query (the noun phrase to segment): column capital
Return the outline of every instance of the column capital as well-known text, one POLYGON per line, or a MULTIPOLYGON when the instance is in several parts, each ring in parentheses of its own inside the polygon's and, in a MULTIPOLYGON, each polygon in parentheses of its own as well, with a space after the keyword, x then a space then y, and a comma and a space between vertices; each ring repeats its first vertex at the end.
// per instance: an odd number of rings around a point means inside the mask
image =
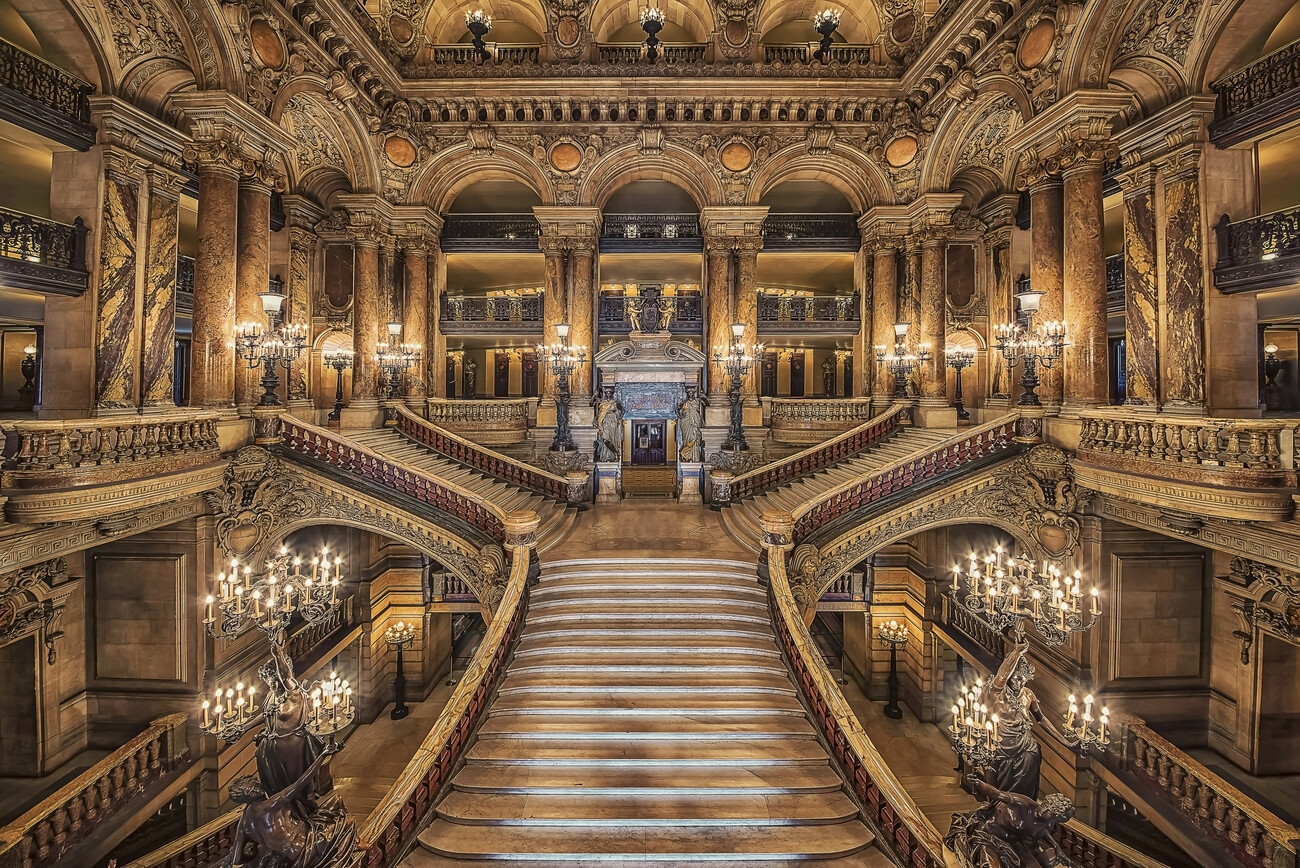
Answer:
POLYGON ((102 151, 105 170, 108 175, 118 181, 124 183, 137 185, 143 181, 150 165, 148 161, 128 150, 114 146, 103 146, 102 151))
POLYGON ((393 209, 392 205, 381 197, 373 194, 342 194, 337 197, 346 217, 346 225, 342 228, 354 243, 362 246, 378 248, 389 235, 393 209))
POLYGON ((1017 189, 1026 190, 1032 195, 1054 187, 1059 187, 1062 182, 1060 175, 1061 167, 1059 158, 1056 154, 1042 155, 1035 149, 1030 149, 1022 154, 1017 173, 1017 189))
POLYGON ((883 248, 896 250, 902 247, 909 228, 909 219, 906 206, 876 206, 865 212, 857 221, 864 248, 869 246, 874 247, 879 251, 883 248))
POLYGON ((145 170, 149 182, 150 196, 163 196, 173 199, 178 199, 185 183, 185 179, 179 172, 156 164, 151 164, 145 170))
POLYGON ((232 130, 218 138, 209 138, 193 142, 185 147, 183 153, 185 161, 196 165, 200 175, 205 174, 218 174, 237 181, 242 175, 245 156, 242 149, 241 138, 236 131, 232 130))
POLYGON ((1125 198, 1143 194, 1153 194, 1159 169, 1155 164, 1145 163, 1133 167, 1115 176, 1117 182, 1125 198))
POLYGON ((443 225, 443 218, 426 206, 398 206, 393 208, 392 228, 399 249, 410 251, 421 250, 427 253, 435 252, 443 225))
POLYGON ((115 96, 98 95, 89 98, 92 120, 97 130, 98 144, 118 146, 155 164, 174 169, 180 168, 183 153, 190 140, 189 136, 115 96))
POLYGON ((586 255, 593 255, 597 247, 603 220, 603 216, 599 208, 588 206, 535 206, 532 210, 539 223, 539 248, 548 255, 557 255, 566 251, 586 255))
POLYGON ((282 206, 288 223, 291 229, 305 230, 314 232, 315 227, 327 216, 325 210, 307 197, 297 194, 285 194, 282 198, 282 206))
POLYGON ((282 155, 294 149, 296 142, 289 132, 254 109, 245 101, 226 91, 192 91, 173 95, 169 101, 180 113, 182 126, 188 129, 190 137, 196 142, 217 139, 240 142, 245 149, 245 157, 258 160, 268 151, 282 155))
POLYGON ((1157 161, 1157 165, 1164 176, 1166 183, 1174 181, 1182 181, 1199 177, 1202 155, 1202 145, 1197 143, 1184 146, 1165 155, 1157 161))
POLYGON ((273 151, 266 151, 259 157, 247 157, 242 161, 241 170, 240 186, 265 192, 268 197, 272 191, 283 192, 287 189, 287 179, 281 170, 279 157, 273 151))
POLYGON ((1067 179, 1081 173, 1103 171, 1106 163, 1119 159, 1119 149, 1110 138, 1110 121, 1104 118, 1091 116, 1058 132, 1059 145, 1057 154, 1062 175, 1067 179))
POLYGON ((706 250, 711 253, 720 253, 734 250, 745 253, 756 253, 762 248, 762 226, 769 210, 768 206, 716 206, 701 209, 699 219, 706 250))

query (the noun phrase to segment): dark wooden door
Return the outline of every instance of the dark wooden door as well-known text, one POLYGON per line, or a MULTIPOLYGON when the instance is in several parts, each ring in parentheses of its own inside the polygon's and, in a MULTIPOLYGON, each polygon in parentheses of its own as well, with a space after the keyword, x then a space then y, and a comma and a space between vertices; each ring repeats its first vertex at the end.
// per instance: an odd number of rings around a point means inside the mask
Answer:
POLYGON ((496 352, 494 362, 494 396, 500 398, 509 397, 509 391, 510 354, 502 352, 496 352))
POLYGON ((765 351, 762 358, 760 390, 760 395, 764 397, 775 397, 777 393, 777 376, 778 354, 774 351, 765 351))
POLYGON ((804 367, 805 357, 803 352, 796 352, 791 356, 790 365, 791 382, 790 383, 790 397, 800 397, 804 396, 805 376, 804 367))
POLYGON ((533 352, 524 352, 522 356, 521 364, 522 368, 522 397, 528 397, 538 397, 538 367, 537 354, 533 352))
POLYGON ((853 382, 852 377, 853 355, 847 355, 843 361, 843 397, 848 398, 853 398, 853 382))
POLYGON ((665 420, 657 421, 633 421, 632 426, 632 465, 661 465, 666 463, 665 420))
POLYGON ((446 398, 453 398, 457 397, 457 386, 458 380, 456 372, 456 360, 452 355, 448 354, 446 358, 445 373, 445 380, 446 398))

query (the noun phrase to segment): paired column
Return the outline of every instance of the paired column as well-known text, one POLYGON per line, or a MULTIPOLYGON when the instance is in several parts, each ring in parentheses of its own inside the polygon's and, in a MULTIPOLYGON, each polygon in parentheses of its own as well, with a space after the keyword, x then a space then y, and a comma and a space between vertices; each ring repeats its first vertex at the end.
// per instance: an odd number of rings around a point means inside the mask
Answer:
POLYGON ((921 239, 921 272, 919 302, 919 330, 916 343, 929 347, 930 357, 920 368, 920 398, 923 405, 946 406, 946 369, 945 365, 946 323, 945 261, 947 237, 946 227, 931 225, 924 230, 921 239))
POLYGON ((1066 403, 1074 408, 1109 404, 1109 392, 1105 263, 1101 234, 1103 223, 1102 177, 1106 158, 1114 156, 1114 148, 1103 142, 1083 140, 1071 144, 1063 161, 1064 236, 1063 241, 1063 286, 1064 316, 1069 344, 1065 351, 1063 392, 1066 403))
MULTIPOLYGON (((268 291, 270 252, 270 201, 272 189, 282 184, 268 163, 250 160, 244 163, 244 174, 238 185, 237 250, 235 285, 237 323, 268 324, 259 294, 268 291)), ((245 360, 236 358, 235 401, 241 415, 248 415, 259 399, 261 370, 250 368, 245 360)))
POLYGON ((145 163, 128 152, 112 147, 104 149, 104 192, 101 205, 98 282, 96 288, 95 391, 96 415, 133 412, 136 406, 137 370, 140 342, 135 310, 139 301, 138 278, 138 235, 145 163))
POLYGON ((355 267, 355 284, 353 304, 353 351, 352 406, 363 408, 377 406, 379 393, 377 361, 376 357, 380 331, 379 238, 378 226, 362 224, 351 226, 350 233, 354 245, 355 267))
MULTIPOLYGON (((1012 225, 1006 224, 990 229, 984 236, 984 247, 987 258, 987 269, 990 279, 988 320, 991 334, 995 326, 1013 321, 1012 301, 1011 297, 1013 277, 1010 272, 1011 237, 1013 230, 1012 225)), ((987 356, 989 367, 989 395, 994 398, 1010 398, 1013 385, 1013 378, 1007 368, 1005 358, 990 340, 987 356)))
MULTIPOLYGON (((421 352, 428 353, 433 348, 427 343, 428 325, 427 320, 428 306, 428 263, 432 248, 426 236, 409 236, 402 240, 404 289, 402 318, 404 325, 404 333, 408 341, 422 343, 421 352)), ((423 362, 406 373, 404 394, 407 404, 422 412, 427 391, 425 373, 427 367, 423 362)))
POLYGON ((183 179, 175 172, 153 165, 148 171, 149 205, 145 239, 144 280, 142 311, 141 407, 143 412, 159 412, 174 409, 175 347, 175 320, 178 250, 179 199, 183 179))
MULTIPOLYGON (((735 252, 736 277, 735 281, 734 322, 744 325, 741 341, 743 347, 752 347, 758 342, 757 325, 757 256, 761 247, 761 239, 748 238, 737 245, 735 252)), ((753 404, 757 400, 760 371, 760 360, 756 360, 742 383, 742 396, 753 404)), ((726 334, 731 334, 729 325, 726 334)))
MULTIPOLYGON (((286 321, 292 324, 299 324, 311 328, 314 278, 317 273, 316 260, 318 237, 312 229, 299 225, 290 226, 290 243, 288 273, 286 280, 287 299, 284 304, 286 321)), ((300 357, 292 363, 288 375, 288 397, 290 405, 303 404, 310 401, 309 373, 313 368, 313 351, 309 346, 300 357)))
POLYGON ((447 359, 446 338, 441 328, 439 319, 441 307, 447 284, 446 259, 439 251, 431 250, 433 259, 429 266, 431 281, 427 308, 426 333, 427 353, 425 359, 427 376, 426 389, 431 397, 447 397, 446 382, 447 359))
MULTIPOLYGON (((873 304, 873 335, 876 342, 891 351, 894 344, 894 323, 898 321, 898 287, 899 255, 898 239, 880 237, 872 256, 873 276, 872 300, 873 304)), ((888 403, 893 394, 893 378, 876 369, 873 345, 866 349, 870 355, 868 362, 874 376, 874 397, 888 403)))
MULTIPOLYGON (((557 324, 568 321, 568 284, 566 275, 569 264, 570 251, 556 238, 542 238, 542 246, 544 257, 544 295, 543 299, 544 345, 552 346, 560 343, 557 324)), ((554 401, 559 392, 558 378, 551 374, 550 367, 546 359, 538 359, 541 370, 542 395, 554 401)), ((570 329, 570 340, 574 341, 574 331, 570 329)))
POLYGON ((1205 409, 1205 310, 1204 245, 1200 181, 1201 154, 1198 146, 1190 146, 1171 154, 1161 165, 1164 183, 1166 285, 1165 290, 1165 341, 1161 352, 1163 409, 1191 413, 1203 413, 1205 409))
MULTIPOLYGON (((733 251, 727 240, 723 239, 709 243, 706 247, 706 278, 707 340, 705 344, 705 353, 708 358, 708 393, 720 402, 728 387, 727 377, 723 364, 713 362, 714 352, 725 352, 730 345, 733 316, 731 298, 731 275, 733 251)), ((715 400, 710 402, 720 407, 715 400)))
MULTIPOLYGON (((1064 254, 1063 231, 1063 189, 1060 179, 1040 166, 1032 175, 1029 185, 1031 216, 1031 235, 1032 253, 1030 278, 1033 290, 1044 293, 1034 322, 1039 323, 1062 320, 1064 312, 1063 291, 1063 264, 1064 254)), ((1058 407, 1062 404, 1063 388, 1060 366, 1039 370, 1041 385, 1038 390, 1043 404, 1050 407, 1058 407)))
POLYGON ((242 172, 242 158, 233 144, 223 139, 193 145, 186 155, 197 161, 199 182, 197 244, 194 271, 194 307, 192 319, 191 368, 191 406, 224 411, 234 411, 234 340, 237 239, 236 235, 240 176, 242 172))
POLYGON ((843 390, 846 398, 871 396, 874 361, 873 340, 873 270, 874 264, 872 252, 865 243, 859 248, 854 261, 854 287, 859 297, 858 302, 859 329, 853 341, 851 362, 846 362, 846 372, 852 377, 852 389, 843 390))
POLYGON ((572 395, 577 396, 591 396, 593 384, 593 360, 595 349, 593 286, 596 247, 594 239, 575 239, 570 252, 569 270, 570 288, 570 340, 572 344, 588 346, 586 360, 583 364, 576 366, 570 380, 572 395))
POLYGON ((1118 177, 1123 194, 1126 356, 1126 405, 1147 407, 1154 411, 1159 403, 1159 332, 1160 312, 1155 200, 1156 168, 1145 164, 1118 177))

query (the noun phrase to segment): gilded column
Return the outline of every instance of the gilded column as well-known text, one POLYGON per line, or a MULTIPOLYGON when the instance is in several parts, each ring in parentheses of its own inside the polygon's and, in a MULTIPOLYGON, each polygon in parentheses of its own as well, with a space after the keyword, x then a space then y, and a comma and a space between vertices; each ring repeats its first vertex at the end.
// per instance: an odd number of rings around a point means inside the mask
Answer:
MULTIPOLYGON (((1063 229, 1063 190, 1060 178, 1040 164, 1031 174, 1029 185, 1031 217, 1031 233, 1032 255, 1030 276, 1032 289, 1043 293, 1035 322, 1060 321, 1063 317, 1063 262, 1064 252, 1063 229)), ((1062 381, 1060 367, 1039 370, 1041 385, 1037 391, 1044 405, 1059 407, 1062 402, 1062 381)), ((1067 324, 1067 339, 1072 339, 1070 329, 1073 324, 1067 324)))
POLYGON ((1063 156, 1064 235, 1063 240, 1064 269, 1063 274, 1064 319, 1068 324, 1068 345, 1065 351, 1063 392, 1066 403, 1077 408, 1109 404, 1109 391, 1105 262, 1101 233, 1103 222, 1102 176, 1105 161, 1114 156, 1114 147, 1104 142, 1082 140, 1071 143, 1063 156))
MULTIPOLYGON (((431 348, 426 344, 428 299, 428 272, 429 242, 425 236, 409 236, 402 242, 404 269, 404 307, 402 317, 407 341, 422 343, 421 353, 427 353, 431 348)), ((425 365, 417 365, 409 371, 405 380, 406 387, 404 396, 408 405, 422 412, 426 396, 425 365)))
MULTIPOLYGON (((253 323, 267 325, 260 294, 267 291, 269 283, 270 207, 271 192, 277 181, 271 168, 263 162, 250 160, 245 162, 244 175, 238 184, 237 257, 235 286, 236 292, 236 319, 238 323, 253 323)), ((250 368, 245 360, 236 360, 235 399, 241 415, 247 415, 258 401, 261 390, 258 382, 261 375, 260 369, 250 368)))
MULTIPOLYGON (((734 322, 743 324, 742 346, 752 347, 758 342, 757 325, 757 257, 762 245, 762 237, 749 237, 740 242, 736 249, 736 271, 734 309, 734 322)), ((757 401, 760 366, 756 360, 742 385, 742 396, 752 404, 757 401)))
MULTIPOLYGON (((873 333, 876 343, 892 351, 894 343, 894 324, 897 320, 899 254, 898 238, 880 236, 873 252, 873 333)), ((869 347, 868 351, 871 355, 871 368, 874 373, 874 396, 886 402, 892 397, 894 384, 892 377, 878 370, 874 360, 874 347, 869 347)))
POLYGON ((1163 408, 1200 414, 1205 409, 1204 296, 1203 244, 1200 186, 1201 155, 1196 145, 1174 153, 1162 165, 1164 185, 1166 282, 1165 341, 1161 349, 1163 408))
POLYGON ((145 247, 145 275, 141 322, 143 345, 141 368, 141 405, 144 412, 174 409, 175 344, 176 340, 175 321, 178 246, 180 175, 158 166, 148 169, 149 200, 145 247))
POLYGON ((96 290, 95 413, 100 415, 135 411, 137 398, 139 354, 141 343, 136 321, 136 311, 140 298, 138 280, 138 243, 143 161, 131 154, 114 148, 104 148, 105 179, 100 227, 99 274, 96 290))
POLYGON ((1126 360, 1126 405, 1148 407, 1154 411, 1159 401, 1159 323, 1160 319, 1159 280, 1155 207, 1156 167, 1144 164, 1118 178, 1123 193, 1126 360))
POLYGON ((379 275, 379 232, 376 226, 354 224, 349 230, 354 245, 356 269, 353 309, 354 320, 352 398, 354 407, 377 406, 379 391, 379 375, 376 356, 380 335, 380 319, 381 313, 379 275))
POLYGON ((705 354, 710 359, 708 367, 708 393, 716 398, 711 404, 720 407, 728 386, 724 365, 712 361, 715 352, 725 352, 730 347, 732 315, 730 285, 733 253, 730 240, 720 239, 706 243, 706 287, 707 331, 704 342, 705 354))
POLYGON ((921 367, 919 380, 921 403, 932 406, 947 405, 945 360, 946 324, 945 260, 947 236, 945 227, 930 226, 921 238, 921 272, 919 306, 919 326, 917 344, 929 347, 930 357, 921 367))
POLYGON ((594 239, 576 239, 570 254, 571 283, 570 302, 570 314, 571 320, 570 341, 575 345, 588 346, 587 361, 575 368, 570 381, 573 396, 591 396, 593 383, 592 358, 594 353, 593 284, 596 248, 594 239))
MULTIPOLYGON (((311 333, 314 277, 316 273, 316 255, 318 238, 314 231, 302 226, 291 226, 290 231, 289 264, 285 290, 288 297, 284 303, 286 322, 303 325, 307 328, 309 341, 315 336, 311 333)), ((288 373, 288 396, 290 404, 304 404, 310 400, 309 371, 312 366, 312 350, 310 344, 300 357, 293 362, 288 373)))
MULTIPOLYGON (((544 295, 543 299, 544 345, 551 346, 559 343, 557 324, 567 322, 568 310, 566 271, 570 254, 558 239, 543 237, 541 241, 544 257, 544 295)), ((539 359, 541 394, 553 401, 558 393, 558 379, 551 374, 545 359, 539 359)), ((569 336, 572 341, 572 329, 569 336)))
POLYGON ((430 281, 426 327, 428 353, 426 357, 427 382, 426 388, 431 397, 446 397, 446 371, 447 357, 446 338, 442 330, 439 318, 447 283, 446 258, 434 244, 430 249, 429 255, 433 260, 429 263, 430 281))

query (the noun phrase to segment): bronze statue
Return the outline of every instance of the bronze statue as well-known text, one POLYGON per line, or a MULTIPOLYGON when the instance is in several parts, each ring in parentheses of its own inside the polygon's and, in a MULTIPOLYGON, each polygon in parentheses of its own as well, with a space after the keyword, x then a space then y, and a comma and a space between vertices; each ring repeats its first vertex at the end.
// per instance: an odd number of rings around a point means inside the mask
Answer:
POLYGON ((705 397, 699 395, 696 387, 687 387, 687 395, 677 409, 678 418, 677 423, 678 457, 679 462, 699 462, 703 460, 703 445, 701 437, 701 430, 703 419, 703 408, 706 403, 705 397))
POLYGON ((822 362, 823 384, 823 396, 827 398, 835 397, 835 385, 836 375, 835 364, 832 358, 828 358, 822 362))
POLYGON ((595 446, 595 460, 599 462, 620 461, 623 438, 623 407, 614 396, 613 387, 604 387, 597 406, 596 420, 597 436, 595 446))
POLYGON ((970 812, 955 813, 944 842, 967 868, 1073 868, 1074 864, 1062 850, 1052 836, 1055 829, 1072 818, 1075 810, 1071 801, 1061 794, 1050 794, 1036 800, 1022 794, 1006 792, 972 776, 967 779, 975 795, 987 801, 970 812))
POLYGON ((1038 796, 1042 758, 1041 747, 1033 735, 1034 723, 1039 723, 1063 744, 1068 745, 1063 736, 1042 712, 1035 694, 1026 684, 1024 674, 1016 672, 1030 645, 1022 634, 1017 634, 1012 650, 1003 661, 990 686, 988 693, 989 712, 999 716, 999 740, 997 754, 987 782, 1001 790, 1022 795, 1032 799, 1038 796))
POLYGON ((269 794, 263 783, 251 775, 236 779, 230 786, 231 799, 245 806, 237 825, 226 865, 230 868, 331 868, 345 863, 356 846, 355 830, 340 799, 319 789, 318 780, 329 777, 323 766, 327 758, 343 748, 336 744, 326 747, 289 785, 269 794))
POLYGON ((473 399, 476 395, 476 374, 477 364, 472 357, 466 355, 462 367, 462 397, 473 399))
MULTIPOLYGON (((312 702, 307 690, 294 676, 292 662, 285 650, 285 631, 281 627, 270 639, 272 658, 258 672, 269 688, 263 711, 266 726, 257 737, 257 757, 258 775, 267 789, 273 792, 291 786, 321 754, 324 746, 320 738, 307 729, 312 702)), ((326 771, 324 779, 318 782, 320 792, 326 792, 332 788, 326 771)))

